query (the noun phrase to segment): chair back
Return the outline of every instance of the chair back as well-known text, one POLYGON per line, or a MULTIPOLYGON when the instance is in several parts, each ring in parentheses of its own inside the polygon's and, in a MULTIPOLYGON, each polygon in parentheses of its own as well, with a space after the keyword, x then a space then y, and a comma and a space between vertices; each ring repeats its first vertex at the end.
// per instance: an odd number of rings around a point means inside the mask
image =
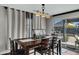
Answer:
POLYGON ((11 54, 14 50, 14 42, 15 41, 11 40, 11 38, 9 38, 10 44, 10 48, 11 54))
POLYGON ((57 37, 55 36, 56 37, 52 37, 52 39, 50 43, 50 46, 51 48, 56 46, 57 42, 57 37))
POLYGON ((47 47, 48 47, 49 43, 49 39, 42 39, 41 44, 42 46, 47 47))

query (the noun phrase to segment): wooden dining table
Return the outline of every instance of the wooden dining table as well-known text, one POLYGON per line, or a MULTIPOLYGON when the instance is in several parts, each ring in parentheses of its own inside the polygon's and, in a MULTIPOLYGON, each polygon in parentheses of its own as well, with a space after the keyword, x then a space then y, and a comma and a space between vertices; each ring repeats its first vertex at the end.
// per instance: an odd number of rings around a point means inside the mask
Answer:
MULTIPOLYGON (((25 51, 25 55, 29 55, 30 54, 29 51, 34 48, 41 46, 41 44, 45 44, 46 41, 44 40, 50 40, 48 39, 52 38, 52 36, 46 36, 45 38, 39 39, 30 39, 18 40, 14 41, 16 42, 16 50, 18 46, 18 43, 25 51), (42 41, 43 41, 43 42, 42 43, 42 41)), ((57 41, 59 42, 59 54, 61 54, 61 40, 57 41)))
POLYGON ((18 46, 18 44, 25 50, 25 54, 28 55, 29 55, 29 51, 34 48, 40 46, 41 40, 39 39, 40 40, 30 39, 26 39, 22 40, 17 40, 16 43, 16 47, 17 45, 16 50, 18 46))

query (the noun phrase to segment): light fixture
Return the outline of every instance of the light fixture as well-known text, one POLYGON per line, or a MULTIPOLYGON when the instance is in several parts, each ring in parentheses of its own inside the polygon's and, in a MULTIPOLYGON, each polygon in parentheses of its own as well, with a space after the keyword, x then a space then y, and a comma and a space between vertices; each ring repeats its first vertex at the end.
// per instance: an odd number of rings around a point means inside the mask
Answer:
POLYGON ((50 15, 47 13, 45 13, 45 4, 42 4, 42 11, 38 11, 37 9, 36 14, 36 16, 42 16, 40 17, 50 18, 50 15))

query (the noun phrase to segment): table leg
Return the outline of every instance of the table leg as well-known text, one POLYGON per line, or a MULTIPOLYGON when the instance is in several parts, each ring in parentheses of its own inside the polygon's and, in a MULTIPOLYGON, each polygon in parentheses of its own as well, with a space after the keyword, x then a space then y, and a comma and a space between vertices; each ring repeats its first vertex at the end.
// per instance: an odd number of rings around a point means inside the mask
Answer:
POLYGON ((59 51, 58 47, 59 47, 57 43, 57 56, 59 53, 58 54, 59 51))
POLYGON ((54 55, 54 40, 52 40, 52 55, 54 55))
POLYGON ((15 50, 19 49, 18 48, 18 45, 15 41, 15 50))
POLYGON ((59 53, 61 56, 61 40, 59 40, 59 53))
POLYGON ((34 49, 34 55, 36 55, 36 49, 34 49))

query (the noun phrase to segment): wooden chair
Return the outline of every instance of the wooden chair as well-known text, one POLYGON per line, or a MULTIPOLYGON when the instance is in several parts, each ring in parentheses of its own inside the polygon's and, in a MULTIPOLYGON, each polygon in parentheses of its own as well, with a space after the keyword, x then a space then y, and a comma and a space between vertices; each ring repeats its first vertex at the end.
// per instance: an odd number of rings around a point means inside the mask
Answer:
POLYGON ((54 53, 58 55, 59 49, 58 48, 58 44, 57 37, 53 37, 50 44, 50 49, 52 49, 52 55, 54 55, 54 53), (56 52, 53 50, 57 49, 56 52))
POLYGON ((25 53, 24 49, 16 49, 17 45, 14 40, 11 40, 11 38, 9 38, 10 42, 10 54, 13 55, 24 55, 25 53))
POLYGON ((41 45, 43 46, 39 47, 38 47, 34 49, 34 54, 36 54, 36 52, 40 53, 41 55, 46 54, 50 55, 52 51, 52 55, 54 55, 54 53, 58 55, 59 54, 59 50, 58 45, 59 47, 56 35, 55 37, 52 37, 52 40, 47 39, 42 41, 41 45), (57 49, 56 52, 53 50, 57 49))
POLYGON ((41 46, 38 47, 34 49, 34 55, 36 55, 36 52, 40 53, 41 55, 45 54, 46 56, 46 54, 50 55, 50 50, 48 44, 49 40, 47 39, 43 39, 41 43, 41 46))
POLYGON ((77 44, 79 47, 79 38, 76 34, 75 37, 76 38, 75 45, 75 50, 77 48, 77 44))

